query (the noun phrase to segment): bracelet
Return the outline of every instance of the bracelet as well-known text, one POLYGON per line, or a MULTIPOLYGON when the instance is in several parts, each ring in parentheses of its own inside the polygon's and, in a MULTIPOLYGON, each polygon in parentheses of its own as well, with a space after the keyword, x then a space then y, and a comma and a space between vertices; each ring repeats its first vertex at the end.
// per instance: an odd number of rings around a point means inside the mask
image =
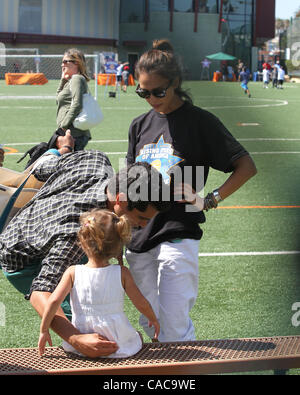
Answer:
POLYGON ((220 195, 218 189, 217 189, 213 191, 213 195, 217 203, 219 203, 223 200, 220 195))
POLYGON ((216 209, 218 207, 218 203, 214 198, 214 194, 212 193, 208 193, 204 200, 204 205, 203 210, 207 211, 213 208, 216 209))
POLYGON ((68 145, 63 145, 62 148, 66 148, 69 149, 70 152, 73 152, 74 150, 75 149, 68 145))

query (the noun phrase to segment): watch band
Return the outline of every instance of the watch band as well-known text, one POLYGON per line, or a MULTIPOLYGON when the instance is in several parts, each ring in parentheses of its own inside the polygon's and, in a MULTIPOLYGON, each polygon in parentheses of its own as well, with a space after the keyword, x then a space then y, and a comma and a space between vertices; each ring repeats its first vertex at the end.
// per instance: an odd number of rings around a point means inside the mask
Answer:
POLYGON ((74 150, 71 146, 67 145, 63 145, 62 148, 66 148, 69 149, 70 152, 73 152, 74 150))

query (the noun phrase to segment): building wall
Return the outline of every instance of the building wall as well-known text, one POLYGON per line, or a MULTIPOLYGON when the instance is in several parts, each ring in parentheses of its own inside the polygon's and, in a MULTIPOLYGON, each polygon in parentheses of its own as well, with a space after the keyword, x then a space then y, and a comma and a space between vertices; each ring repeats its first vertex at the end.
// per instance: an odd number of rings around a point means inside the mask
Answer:
MULTIPOLYGON (((42 16, 41 31, 33 33, 48 35, 76 36, 87 37, 111 39, 118 39, 119 35, 119 14, 120 0, 42 0, 42 16)), ((19 0, 0 0, 0 32, 6 32, 27 33, 19 30, 19 0)))
MULTIPOLYGON (((171 42, 176 53, 181 55, 185 72, 186 79, 200 79, 201 71, 201 62, 206 55, 221 51, 221 36, 218 32, 219 14, 198 14, 198 25, 197 32, 194 32, 194 13, 185 13, 177 12, 173 14, 173 31, 169 32, 170 16, 168 12, 154 12, 150 14, 150 21, 146 32, 144 23, 120 23, 120 45, 119 49, 120 58, 126 60, 129 53, 135 53, 140 55, 146 50, 150 48, 153 40, 159 38, 168 38, 171 42), (146 46, 124 46, 123 41, 135 41, 133 40, 146 41, 146 46)), ((213 62, 211 66, 212 70, 219 68, 219 62, 213 62)))
POLYGON ((275 0, 256 0, 256 25, 255 38, 257 44, 264 42, 271 39, 275 37, 275 0))

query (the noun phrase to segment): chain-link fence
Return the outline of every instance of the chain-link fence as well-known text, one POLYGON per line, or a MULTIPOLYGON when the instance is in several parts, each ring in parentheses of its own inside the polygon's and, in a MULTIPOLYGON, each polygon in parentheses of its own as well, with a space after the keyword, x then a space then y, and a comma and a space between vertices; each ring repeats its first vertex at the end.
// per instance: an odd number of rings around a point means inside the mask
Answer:
MULTIPOLYGON (((20 54, 13 54, 7 55, 4 49, 0 55, 0 79, 5 79, 5 74, 10 73, 41 73, 45 76, 47 80, 59 80, 61 77, 61 72, 62 55, 40 55, 36 54, 32 55, 20 54)), ((99 54, 93 55, 85 55, 87 66, 88 74, 91 79, 95 81, 95 97, 97 97, 97 78, 99 66, 99 54)))

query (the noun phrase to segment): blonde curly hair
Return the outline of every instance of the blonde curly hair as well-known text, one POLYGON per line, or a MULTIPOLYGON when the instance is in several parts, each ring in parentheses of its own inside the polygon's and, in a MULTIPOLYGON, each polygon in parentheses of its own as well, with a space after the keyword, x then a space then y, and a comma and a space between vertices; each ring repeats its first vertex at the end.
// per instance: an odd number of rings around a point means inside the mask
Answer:
POLYGON ((83 213, 80 217, 80 223, 81 227, 78 233, 78 239, 83 249, 87 255, 100 259, 109 259, 118 257, 122 252, 123 246, 131 240, 131 227, 128 219, 124 216, 119 217, 114 213, 108 210, 102 209, 94 209, 89 212, 83 213))

